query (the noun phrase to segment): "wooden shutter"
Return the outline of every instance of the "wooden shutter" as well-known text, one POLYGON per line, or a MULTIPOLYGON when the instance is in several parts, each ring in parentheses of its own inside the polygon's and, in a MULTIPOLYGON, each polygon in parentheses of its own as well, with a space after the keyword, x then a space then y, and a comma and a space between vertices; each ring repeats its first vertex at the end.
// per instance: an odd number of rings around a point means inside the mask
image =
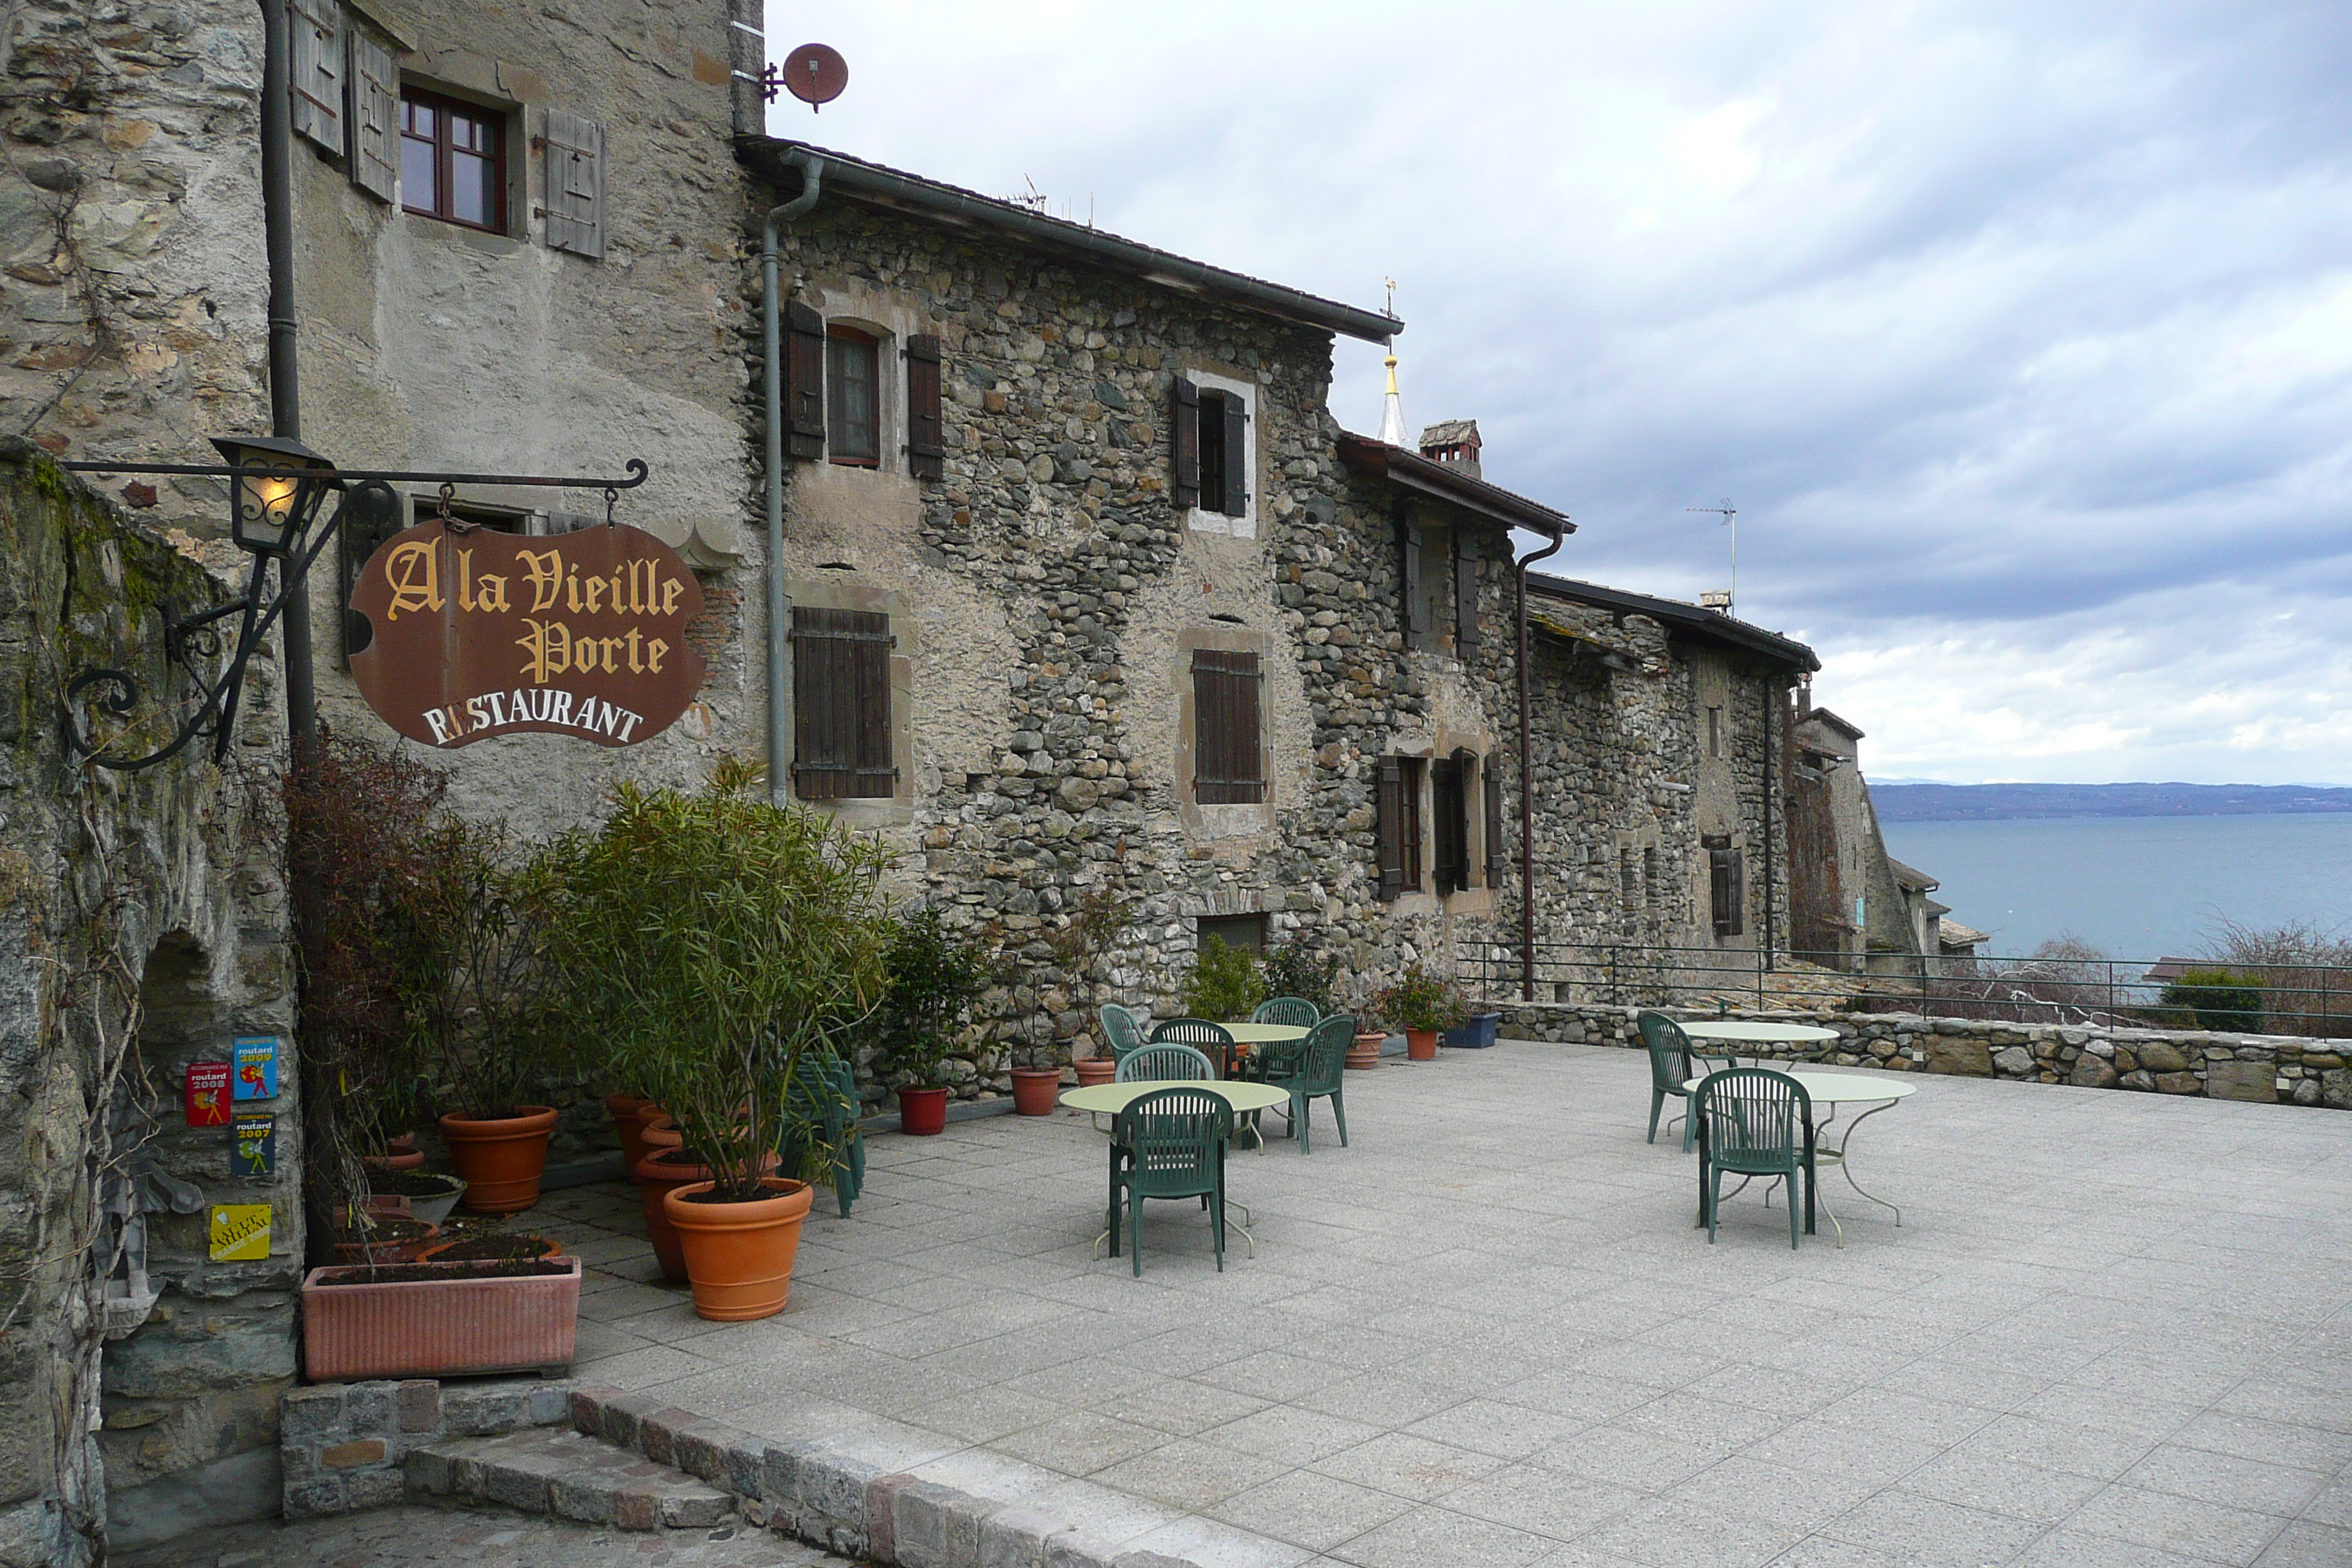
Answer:
POLYGON ((1423 591, 1423 531, 1406 507, 1401 506, 1397 517, 1398 547, 1400 554, 1402 604, 1401 620, 1408 637, 1420 637, 1428 630, 1423 591))
POLYGON ((1251 476, 1246 459, 1248 414, 1246 401, 1239 395, 1229 393, 1222 399, 1224 492, 1220 509, 1229 517, 1244 517, 1248 511, 1251 476))
POLYGON ((1455 790, 1451 804, 1453 822, 1450 829, 1454 847, 1452 881, 1457 890, 1472 887, 1470 850, 1472 823, 1475 807, 1479 759, 1475 753, 1458 747, 1451 755, 1455 776, 1455 790))
POLYGON ((343 511, 343 520, 338 541, 338 573, 342 625, 342 643, 345 660, 367 648, 374 631, 367 617, 348 607, 364 566, 382 544, 406 527, 406 509, 386 482, 372 481, 353 486, 343 511))
POLYGON ((605 256, 604 132, 601 123, 552 108, 547 110, 544 139, 547 247, 596 259, 605 256))
POLYGON ((1391 902, 1401 896, 1403 871, 1404 780, 1401 758, 1386 756, 1378 759, 1376 805, 1378 850, 1379 900, 1391 902))
POLYGON ((894 642, 887 615, 868 612, 795 607, 791 635, 794 664, 795 761, 792 770, 795 792, 803 800, 889 797, 895 793, 897 772, 891 762, 892 741, 889 653, 894 642))
POLYGON ((1471 552, 1467 528, 1458 527, 1454 531, 1454 637, 1457 650, 1478 647, 1483 640, 1479 624, 1480 561, 1471 552))
POLYGON ((338 0, 288 0, 288 21, 292 47, 289 77, 291 130, 339 156, 345 153, 342 29, 338 0))
POLYGON ((1201 506, 1201 472, 1200 389, 1195 384, 1180 377, 1175 381, 1171 423, 1173 459, 1173 503, 1181 511, 1201 506))
POLYGON ((918 479, 940 479, 945 472, 941 395, 942 344, 937 335, 913 334, 907 339, 909 473, 918 479))
POLYGON ((1719 937, 1742 935, 1745 896, 1742 851, 1730 846, 1728 835, 1707 835, 1700 840, 1709 858, 1711 916, 1714 933, 1719 937))
POLYGON ((1460 889, 1466 880, 1466 847, 1460 835, 1464 818, 1462 808, 1464 780, 1458 754, 1433 760, 1430 764, 1431 800, 1434 816, 1433 874, 1435 892, 1442 897, 1460 889))
POLYGON ((394 199, 400 158, 400 94, 397 67, 390 51, 354 27, 349 29, 348 94, 350 176, 353 184, 387 203, 394 199))
POLYGON ((1260 690, 1262 682, 1257 654, 1198 649, 1192 658, 1195 705, 1194 784, 1196 804, 1257 804, 1265 801, 1260 690))
POLYGON ((806 303, 787 301, 785 324, 787 331, 785 377, 786 432, 791 457, 817 459, 824 455, 826 416, 824 379, 826 353, 824 321, 819 312, 806 303))
POLYGON ((1502 778, 1489 755, 1483 774, 1485 826, 1485 884, 1492 889, 1504 886, 1507 862, 1503 813, 1502 778))

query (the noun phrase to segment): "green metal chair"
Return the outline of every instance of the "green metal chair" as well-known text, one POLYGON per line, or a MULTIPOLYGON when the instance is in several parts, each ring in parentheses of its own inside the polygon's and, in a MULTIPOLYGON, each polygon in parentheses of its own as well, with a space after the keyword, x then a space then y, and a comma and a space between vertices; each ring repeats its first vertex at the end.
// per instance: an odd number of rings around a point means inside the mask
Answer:
POLYGON ((798 1059, 787 1100, 787 1118, 777 1145, 782 1170, 789 1173, 799 1169, 803 1128, 819 1130, 825 1147, 833 1151, 831 1179, 841 1216, 848 1217, 853 1201, 860 1194, 866 1168, 866 1148, 856 1127, 860 1107, 852 1065, 829 1049, 808 1051, 798 1059))
POLYGON ((1261 1004, 1253 1013, 1250 1022, 1312 1028, 1322 1020, 1321 1012, 1312 1001, 1296 997, 1277 997, 1261 1004))
POLYGON ((1649 1055, 1653 1071, 1653 1099, 1647 1142, 1654 1143, 1660 1113, 1668 1095, 1685 1100, 1684 1151, 1690 1152, 1696 1132, 1696 1119, 1687 1114, 1689 1093, 1684 1085, 1700 1075, 1694 1064, 1706 1063, 1709 1070, 1735 1067, 1737 1059, 1729 1057, 1713 1058, 1696 1055, 1688 1037, 1674 1020, 1656 1011, 1640 1012, 1636 1022, 1649 1055))
POLYGON ((1746 1178, 1770 1177, 1789 1183, 1791 1247, 1800 1246, 1796 1188, 1801 1174, 1804 1182, 1802 1230, 1815 1231, 1815 1135, 1808 1091, 1790 1075, 1760 1068, 1735 1068, 1709 1074, 1693 1093, 1691 1117, 1698 1127, 1700 1203, 1710 1245, 1715 1241, 1722 1178, 1727 1173, 1746 1178))
POLYGON ((1141 1047, 1118 1062, 1115 1082, 1213 1080, 1215 1077, 1215 1068, 1206 1056, 1191 1047, 1171 1043, 1157 1043, 1141 1047))
POLYGON ((1162 1022, 1150 1032, 1150 1044, 1175 1043, 1192 1046, 1215 1064, 1220 1075, 1230 1075, 1234 1060, 1235 1041, 1223 1025, 1212 1021, 1185 1017, 1162 1022))
POLYGON ((1309 1111, 1313 1099, 1329 1099, 1343 1148, 1349 1143, 1344 1111, 1344 1058, 1354 1034, 1354 1019, 1336 1015, 1315 1025, 1306 1040, 1290 1048, 1291 1055, 1268 1060, 1263 1081, 1288 1091, 1291 1102, 1285 1113, 1289 1131, 1297 1138, 1303 1154, 1310 1152, 1309 1111))
POLYGON ((1125 1056, 1146 1043, 1144 1029, 1131 1010, 1118 1004, 1104 1004, 1097 1012, 1114 1061, 1124 1059, 1125 1056))
POLYGON ((1118 1253, 1122 1205, 1126 1208, 1135 1278, 1142 1277, 1140 1220, 1145 1198, 1201 1198, 1211 1215, 1217 1268, 1222 1272, 1225 1227, 1224 1152, 1233 1131, 1233 1112, 1224 1099, 1204 1089, 1175 1088, 1142 1095, 1117 1114, 1110 1152, 1109 1254, 1118 1253))

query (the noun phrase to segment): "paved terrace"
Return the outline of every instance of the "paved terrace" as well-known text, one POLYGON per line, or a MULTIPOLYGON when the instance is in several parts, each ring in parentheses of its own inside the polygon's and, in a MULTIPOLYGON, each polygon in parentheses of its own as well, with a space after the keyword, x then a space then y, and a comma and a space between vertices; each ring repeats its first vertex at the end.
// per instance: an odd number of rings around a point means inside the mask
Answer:
POLYGON ((1785 1214, 1749 1194, 1727 1203, 1717 1245, 1692 1228, 1696 1161, 1664 1135, 1645 1145, 1647 1058, 1615 1048, 1510 1044, 1348 1076, 1352 1148, 1327 1141, 1324 1106, 1311 1158, 1282 1140, 1229 1161, 1231 1194, 1255 1210, 1257 1258, 1235 1242, 1220 1276, 1197 1206, 1150 1205, 1142 1281, 1123 1259, 1089 1261, 1105 1189, 1104 1143, 1086 1117, 979 1120, 929 1139, 874 1138, 867 1194, 844 1222, 823 1195, 804 1235, 788 1311, 762 1324, 716 1326, 693 1318, 682 1288, 655 1286, 628 1189, 554 1193, 541 1213, 594 1268, 582 1305, 580 1377, 646 1391, 771 1437, 824 1438, 873 1463, 1059 1512, 1147 1548, 1236 1568, 1343 1562, 1361 1568, 1939 1565, 2352 1564, 2352 1118, 2312 1110, 1937 1078, 1861 1131, 1858 1173, 1905 1206, 1901 1229, 1825 1175, 1848 1232, 1788 1247, 1785 1214))

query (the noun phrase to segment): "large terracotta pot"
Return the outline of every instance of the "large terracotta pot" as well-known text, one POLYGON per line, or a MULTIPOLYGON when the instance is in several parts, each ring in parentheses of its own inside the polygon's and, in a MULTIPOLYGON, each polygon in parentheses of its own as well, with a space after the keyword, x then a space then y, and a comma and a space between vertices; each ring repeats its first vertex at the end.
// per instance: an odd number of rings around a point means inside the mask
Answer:
POLYGON ((784 1306, 803 1223, 812 1205, 813 1191, 804 1182, 767 1176, 761 1185, 775 1195, 750 1202, 713 1203, 694 1201, 698 1195, 715 1191, 713 1184, 702 1183, 670 1190, 663 1197, 667 1220, 682 1243, 698 1316, 713 1321, 746 1321, 775 1315, 784 1306))
POLYGON ((900 1131, 911 1135, 936 1135, 944 1131, 948 1089, 942 1088, 901 1088, 897 1092, 901 1116, 900 1131))
POLYGON ((480 1213, 505 1214, 525 1210, 537 1203, 550 1140, 558 1118, 554 1108, 541 1106, 522 1106, 514 1117, 476 1120, 446 1114, 439 1119, 455 1173, 467 1183, 464 1206, 480 1213))
POLYGON ((633 1170, 646 1152, 640 1136, 644 1109, 647 1102, 636 1096, 618 1092, 606 1095, 604 1100, 623 1157, 625 1170, 633 1170))
POLYGON ((333 1247, 340 1262, 349 1265, 367 1263, 383 1265, 415 1260, 440 1239, 439 1226, 415 1220, 412 1216, 379 1212, 374 1216, 382 1240, 337 1242, 333 1247))
POLYGON ((1060 1082, 1059 1069, 1032 1069, 1015 1068, 1012 1070, 1013 1090, 1016 1113, 1023 1116, 1038 1117, 1050 1115, 1055 1107, 1060 1082))
POLYGON ((1433 1030, 1406 1030, 1409 1058, 1415 1061, 1430 1061, 1437 1058, 1439 1031, 1433 1030))
POLYGON ((683 1147, 683 1137, 671 1117, 657 1113, 640 1119, 638 1139, 641 1151, 639 1159, 667 1150, 683 1147))
POLYGON ((313 1382, 431 1377, 545 1370, 568 1366, 574 1355, 581 1263, 566 1257, 553 1271, 529 1277, 502 1277, 478 1265, 415 1264, 405 1267, 428 1278, 385 1282, 346 1268, 318 1268, 309 1272, 300 1291, 304 1370, 313 1382))
POLYGON ((1351 1044, 1345 1053, 1344 1062, 1346 1068, 1358 1069, 1369 1068, 1377 1065, 1386 1037, 1383 1034, 1368 1032, 1354 1036, 1351 1044))
POLYGON ((413 1170, 421 1168, 425 1163, 425 1155, 412 1145, 404 1152, 396 1144, 389 1148, 386 1153, 362 1156, 363 1163, 370 1167, 386 1170, 413 1170))
MULTIPOLYGON (((646 1235, 666 1279, 684 1281, 689 1278, 679 1238, 667 1219, 665 1199, 668 1193, 686 1186, 713 1182, 715 1173, 680 1150, 654 1149, 632 1173, 639 1186, 646 1235)), ((780 1167, 780 1161, 772 1150, 762 1159, 763 1176, 780 1167)))
POLYGON ((1116 1079, 1117 1061, 1108 1057, 1076 1058, 1074 1064, 1080 1087, 1092 1087, 1111 1083, 1116 1079))

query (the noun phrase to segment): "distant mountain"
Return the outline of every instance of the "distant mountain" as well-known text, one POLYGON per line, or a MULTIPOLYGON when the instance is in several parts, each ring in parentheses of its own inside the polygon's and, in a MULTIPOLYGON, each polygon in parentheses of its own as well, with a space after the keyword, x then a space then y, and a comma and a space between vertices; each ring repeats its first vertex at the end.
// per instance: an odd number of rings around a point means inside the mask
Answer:
POLYGON ((1929 821, 2072 817, 2136 817, 2334 813, 2352 812, 2352 788, 2299 785, 2209 785, 2171 783, 2088 784, 1954 784, 1872 783, 1871 795, 1881 821, 1929 821))

